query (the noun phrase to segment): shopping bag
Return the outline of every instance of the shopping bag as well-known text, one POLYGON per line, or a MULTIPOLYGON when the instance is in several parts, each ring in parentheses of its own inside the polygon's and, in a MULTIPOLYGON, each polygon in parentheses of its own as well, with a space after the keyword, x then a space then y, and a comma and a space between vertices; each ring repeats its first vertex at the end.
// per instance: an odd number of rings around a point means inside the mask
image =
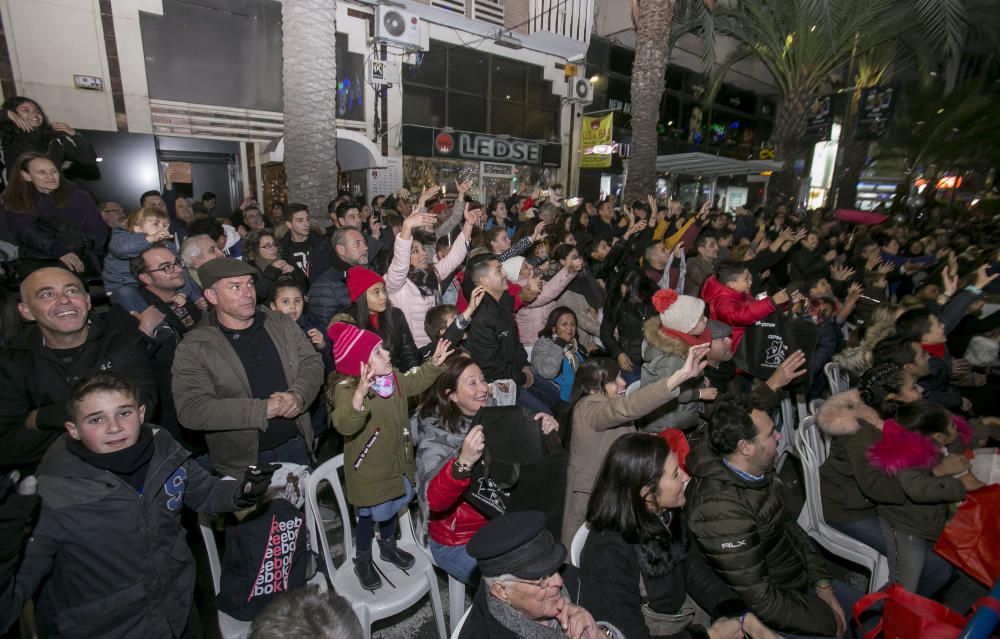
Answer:
POLYGON ((950 609, 934 601, 909 592, 897 584, 890 584, 883 590, 867 594, 856 602, 852 612, 855 622, 861 627, 865 613, 882 603, 882 616, 873 630, 864 630, 864 639, 874 639, 878 637, 885 639, 957 639, 967 619, 950 609))
POLYGON ((995 542, 1000 536, 1000 485, 991 485, 984 488, 968 493, 965 500, 943 530, 934 547, 935 551, 955 566, 986 586, 991 587, 1000 577, 1000 546, 995 542))
MULTIPOLYGON (((795 317, 780 311, 776 311, 747 327, 733 359, 739 368, 759 379, 768 379, 782 363, 788 355, 800 349, 806 357, 806 367, 809 368, 815 352, 821 327, 808 317, 795 317)), ((798 379, 793 387, 808 388, 811 383, 811 374, 798 379)))
POLYGON ((508 512, 534 510, 546 513, 546 528, 557 537, 561 534, 569 453, 560 445, 558 433, 542 434, 539 422, 520 406, 482 408, 473 420, 473 424, 483 424, 486 447, 483 458, 473 466, 469 486, 463 494, 464 499, 488 518, 493 518, 508 512))

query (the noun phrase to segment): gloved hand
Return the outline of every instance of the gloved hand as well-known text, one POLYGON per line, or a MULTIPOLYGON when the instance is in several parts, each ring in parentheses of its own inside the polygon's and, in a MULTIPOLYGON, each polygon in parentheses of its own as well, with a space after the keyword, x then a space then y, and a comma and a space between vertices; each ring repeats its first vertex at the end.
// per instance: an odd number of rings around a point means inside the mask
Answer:
POLYGON ((280 464, 264 464, 253 466, 248 466, 243 478, 239 483, 236 493, 236 501, 239 506, 248 507, 260 500, 266 493, 271 481, 272 475, 280 468, 280 464))

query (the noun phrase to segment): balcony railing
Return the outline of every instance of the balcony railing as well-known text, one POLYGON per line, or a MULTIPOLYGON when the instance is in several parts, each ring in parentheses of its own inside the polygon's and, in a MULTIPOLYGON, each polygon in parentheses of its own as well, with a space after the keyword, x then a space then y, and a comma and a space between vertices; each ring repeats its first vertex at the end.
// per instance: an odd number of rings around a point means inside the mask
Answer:
POLYGON ((529 14, 532 18, 528 24, 529 33, 544 32, 550 32, 565 37, 588 43, 593 26, 594 8, 594 0, 529 0, 529 14))

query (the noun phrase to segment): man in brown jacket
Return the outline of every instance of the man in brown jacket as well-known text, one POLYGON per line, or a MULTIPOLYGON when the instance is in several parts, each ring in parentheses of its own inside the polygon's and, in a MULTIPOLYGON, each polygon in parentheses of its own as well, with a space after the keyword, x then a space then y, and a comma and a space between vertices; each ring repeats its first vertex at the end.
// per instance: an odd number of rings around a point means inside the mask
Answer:
POLYGON ((257 306, 251 266, 237 260, 219 258, 204 264, 198 271, 212 310, 195 329, 186 335, 176 350, 173 366, 173 394, 180 423, 186 428, 204 431, 212 469, 222 475, 239 476, 248 465, 279 462, 309 464, 312 459, 313 434, 307 409, 323 383, 323 367, 321 358, 296 323, 283 314, 257 306))

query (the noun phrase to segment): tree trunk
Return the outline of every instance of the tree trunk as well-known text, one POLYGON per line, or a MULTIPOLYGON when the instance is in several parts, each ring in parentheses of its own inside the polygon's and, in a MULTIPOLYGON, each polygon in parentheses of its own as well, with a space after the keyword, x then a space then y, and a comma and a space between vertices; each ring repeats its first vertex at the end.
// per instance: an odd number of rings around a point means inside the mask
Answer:
POLYGON ((810 91, 799 87, 791 90, 786 96, 776 116, 773 138, 776 142, 776 154, 783 164, 782 170, 771 177, 768 188, 769 203, 774 205, 787 204, 793 211, 796 207, 802 176, 795 173, 794 168, 796 160, 806 160, 806 152, 810 146, 802 142, 806 129, 808 108, 813 96, 810 91))
POLYGON ((656 179, 657 131, 662 97, 665 85, 665 74, 670 55, 669 44, 676 0, 641 0, 638 4, 638 14, 636 18, 636 47, 631 84, 632 115, 631 120, 632 146, 623 201, 645 200, 646 196, 654 192, 656 179))
POLYGON ((337 194, 336 114, 337 80, 335 49, 336 31, 336 4, 334 0, 282 0, 283 45, 284 154, 289 200, 307 204, 312 218, 326 221, 326 205, 337 194))

